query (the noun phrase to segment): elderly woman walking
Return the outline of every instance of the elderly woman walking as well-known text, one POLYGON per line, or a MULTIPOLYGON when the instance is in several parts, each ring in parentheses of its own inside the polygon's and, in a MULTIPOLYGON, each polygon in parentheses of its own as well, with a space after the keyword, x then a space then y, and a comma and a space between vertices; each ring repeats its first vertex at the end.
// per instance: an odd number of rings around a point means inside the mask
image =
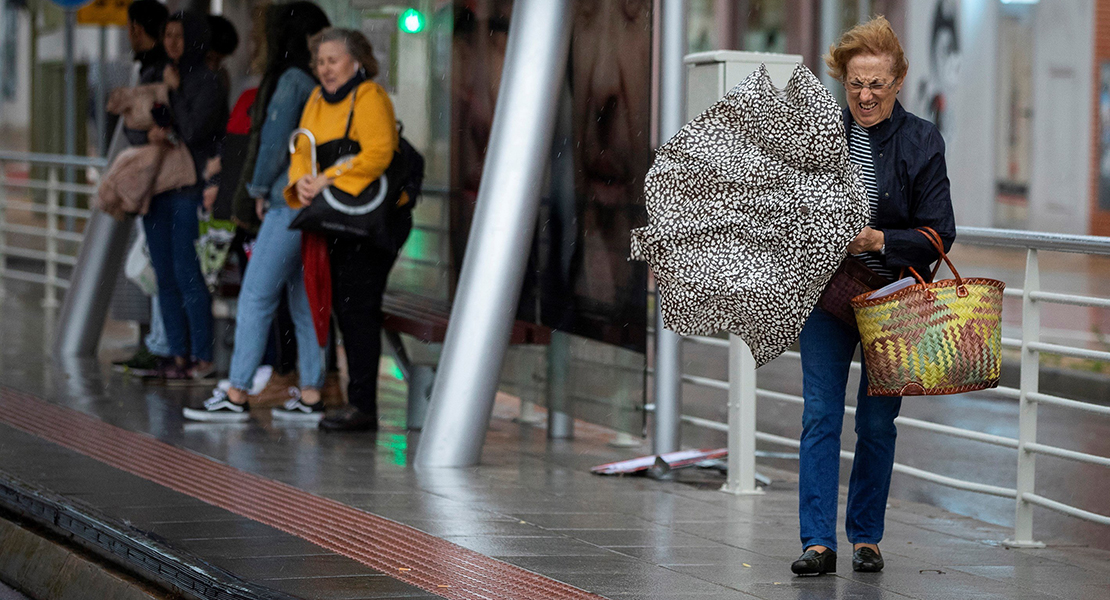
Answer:
MULTIPOLYGON (((845 85, 848 107, 842 112, 852 162, 860 166, 871 207, 871 221, 847 248, 877 273, 892 280, 903 268, 913 267, 920 273, 928 273, 927 265, 940 257, 925 236, 913 230, 927 225, 940 234, 947 250, 956 236, 942 138, 936 126, 907 112, 897 100, 909 66, 899 41, 886 19, 879 17, 848 30, 825 58, 829 73, 845 85)), ((811 575, 836 572, 837 522, 841 436, 849 367, 860 340, 858 330, 817 307, 808 319, 800 337, 803 378, 804 413, 801 439, 799 499, 800 535, 804 553, 791 565, 794 574, 811 575)), ((853 547, 852 569, 862 572, 881 571, 885 563, 877 546, 883 537, 885 512, 894 459, 896 428, 894 424, 902 398, 868 396, 866 370, 861 375, 855 420, 856 445, 847 501, 846 534, 853 547)))

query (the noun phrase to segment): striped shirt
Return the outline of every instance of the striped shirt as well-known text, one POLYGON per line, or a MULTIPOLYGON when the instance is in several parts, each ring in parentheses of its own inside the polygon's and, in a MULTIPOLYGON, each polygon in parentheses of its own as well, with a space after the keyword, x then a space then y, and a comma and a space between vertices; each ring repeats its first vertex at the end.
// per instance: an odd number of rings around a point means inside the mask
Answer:
MULTIPOLYGON (((879 194, 869 139, 869 132, 857 123, 853 122, 849 139, 850 160, 854 164, 861 166, 862 178, 865 184, 870 207, 870 218, 867 226, 874 227, 879 205, 879 194)), ((882 254, 878 252, 865 252, 855 256, 863 261, 872 270, 890 280, 894 280, 895 276, 886 266, 882 254)))

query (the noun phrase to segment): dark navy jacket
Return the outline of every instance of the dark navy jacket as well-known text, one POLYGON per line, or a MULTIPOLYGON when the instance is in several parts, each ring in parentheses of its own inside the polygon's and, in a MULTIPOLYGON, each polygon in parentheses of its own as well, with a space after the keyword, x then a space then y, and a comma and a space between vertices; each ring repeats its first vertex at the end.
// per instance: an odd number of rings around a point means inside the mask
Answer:
MULTIPOLYGON (((915 231, 915 227, 930 226, 940 235, 948 252, 955 238, 955 223, 946 168, 944 142, 936 125, 908 113, 896 99, 891 117, 868 129, 879 197, 879 203, 874 228, 885 232, 885 264, 896 274, 904 267, 913 267, 924 277, 928 277, 928 265, 939 259, 939 254, 923 235, 915 231)), ((854 119, 846 107, 843 111, 845 131, 850 131, 854 119)))

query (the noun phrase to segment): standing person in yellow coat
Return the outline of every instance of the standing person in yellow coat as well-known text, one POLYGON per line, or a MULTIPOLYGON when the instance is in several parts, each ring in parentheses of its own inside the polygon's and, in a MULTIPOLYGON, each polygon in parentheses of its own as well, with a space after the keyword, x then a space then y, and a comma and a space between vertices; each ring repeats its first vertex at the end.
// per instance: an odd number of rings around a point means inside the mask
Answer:
MULTIPOLYGON (((312 176, 310 144, 305 136, 300 136, 290 164, 289 183, 283 194, 293 208, 308 206, 327 185, 357 196, 386 171, 400 142, 392 104, 385 90, 372 80, 379 70, 369 42, 359 31, 329 27, 310 39, 316 73, 321 85, 313 91, 303 110, 300 126, 315 136, 320 174, 312 176)), ((398 251, 389 251, 367 239, 340 238, 326 235, 333 308, 337 316, 350 377, 348 388, 349 406, 319 422, 321 429, 333 431, 366 431, 377 429, 377 383, 381 350, 382 300, 388 275, 398 251)), ((412 220, 396 223, 403 230, 394 237, 403 241, 412 220)), ((310 270, 324 267, 306 259, 306 276, 313 276, 310 270)))

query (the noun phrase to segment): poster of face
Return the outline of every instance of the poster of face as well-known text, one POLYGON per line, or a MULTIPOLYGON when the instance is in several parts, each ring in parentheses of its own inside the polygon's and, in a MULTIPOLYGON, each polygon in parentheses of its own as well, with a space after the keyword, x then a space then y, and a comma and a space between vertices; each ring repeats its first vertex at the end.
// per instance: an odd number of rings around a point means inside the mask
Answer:
MULTIPOLYGON (((537 321, 554 328, 642 352, 646 345, 646 269, 643 263, 628 261, 630 230, 644 223, 643 178, 650 164, 651 0, 578 0, 574 5, 572 41, 547 191, 544 195, 532 256, 521 296, 517 319, 537 321)), ((512 13, 512 0, 455 0, 452 49, 451 246, 453 267, 457 277, 473 214, 493 118, 512 13)))
POLYGON ((949 116, 951 97, 959 83, 961 59, 959 14, 960 10, 959 0, 934 0, 931 12, 928 41, 928 71, 922 74, 918 82, 917 97, 920 103, 917 114, 932 121, 938 127, 945 139, 950 141, 953 134, 952 120, 949 116))

